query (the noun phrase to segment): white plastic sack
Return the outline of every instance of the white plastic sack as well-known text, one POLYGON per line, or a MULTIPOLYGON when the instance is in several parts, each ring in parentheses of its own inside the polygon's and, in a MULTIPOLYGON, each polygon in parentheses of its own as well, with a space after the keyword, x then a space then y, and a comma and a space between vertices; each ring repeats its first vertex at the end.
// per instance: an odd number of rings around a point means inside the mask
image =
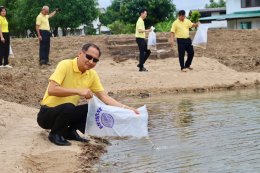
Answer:
POLYGON ((11 57, 15 57, 14 56, 11 45, 10 45, 9 50, 9 54, 11 57))
POLYGON ((196 47, 200 47, 201 48, 206 49, 207 41, 207 37, 208 25, 206 24, 200 24, 193 40, 192 45, 196 47))
POLYGON ((86 123, 85 134, 102 137, 106 136, 111 137, 137 137, 139 138, 144 137, 148 137, 148 130, 147 126, 148 122, 148 114, 147 110, 145 106, 138 108, 140 114, 138 115, 131 111, 132 110, 106 105, 96 97, 95 96, 89 101, 88 106, 87 122, 86 123))
POLYGON ((153 26, 151 27, 152 31, 150 31, 148 37, 148 41, 147 46, 148 44, 148 49, 152 50, 156 50, 156 35, 154 31, 155 28, 153 26))

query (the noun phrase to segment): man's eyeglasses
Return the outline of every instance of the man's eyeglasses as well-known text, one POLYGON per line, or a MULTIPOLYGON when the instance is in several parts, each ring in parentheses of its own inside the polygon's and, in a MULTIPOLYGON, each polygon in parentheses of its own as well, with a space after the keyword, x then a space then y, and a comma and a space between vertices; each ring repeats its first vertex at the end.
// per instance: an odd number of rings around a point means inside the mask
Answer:
POLYGON ((85 55, 88 60, 92 60, 93 58, 93 62, 96 63, 100 60, 96 58, 95 58, 88 54, 85 55))

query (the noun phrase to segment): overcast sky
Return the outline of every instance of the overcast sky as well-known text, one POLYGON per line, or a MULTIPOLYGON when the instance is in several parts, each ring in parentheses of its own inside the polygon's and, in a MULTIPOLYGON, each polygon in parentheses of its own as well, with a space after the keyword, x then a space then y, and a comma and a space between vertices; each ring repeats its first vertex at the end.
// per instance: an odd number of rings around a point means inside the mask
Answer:
MULTIPOLYGON (((178 10, 184 9, 187 13, 190 9, 199 9, 204 8, 206 3, 209 3, 209 0, 172 0, 173 2, 176 6, 178 10)), ((110 5, 111 4, 111 0, 99 0, 99 3, 101 7, 106 7, 110 5)))
POLYGON ((185 9, 183 10, 188 11, 192 9, 200 9, 204 8, 206 3, 210 4, 209 3, 209 0, 172 0, 173 2, 176 6, 177 10, 185 9))

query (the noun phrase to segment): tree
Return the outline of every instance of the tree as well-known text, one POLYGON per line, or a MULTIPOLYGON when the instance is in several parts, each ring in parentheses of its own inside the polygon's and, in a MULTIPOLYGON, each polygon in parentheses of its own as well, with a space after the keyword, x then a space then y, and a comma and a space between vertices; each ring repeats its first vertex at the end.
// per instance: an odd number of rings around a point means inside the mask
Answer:
POLYGON ((206 8, 215 8, 222 7, 226 7, 226 1, 224 0, 220 0, 217 2, 214 1, 216 0, 210 0, 210 4, 206 4, 205 7, 206 8))
POLYGON ((109 26, 107 25, 111 24, 116 21, 121 19, 120 13, 121 1, 122 0, 113 0, 111 5, 108 7, 107 8, 105 13, 99 15, 99 17, 101 24, 104 24, 102 25, 109 26))
POLYGON ((17 0, 16 5, 13 10, 13 15, 11 16, 10 31, 12 31, 12 35, 20 36, 24 36, 27 35, 27 30, 29 30, 34 33, 35 29, 35 24, 36 18, 40 11, 42 6, 41 1, 37 0, 25 0, 27 1, 21 0, 17 0))
POLYGON ((0 5, 2 5, 6 7, 7 11, 7 18, 9 25, 9 31, 11 34, 16 32, 18 30, 19 26, 14 27, 12 26, 15 26, 15 19, 14 14, 16 10, 16 5, 18 1, 19 0, 0 0, 0 5))
POLYGON ((117 20, 122 21, 125 23, 134 24, 135 24, 139 16, 139 11, 144 8, 147 9, 148 15, 148 16, 145 22, 148 27, 156 24, 157 23, 165 21, 173 17, 174 13, 176 10, 175 6, 172 2, 171 0, 148 0, 150 1, 144 0, 112 0, 112 6, 108 7, 107 11, 104 15, 100 16, 101 20, 100 19, 101 23, 106 24, 104 25, 110 24, 117 20))
POLYGON ((74 1, 68 0, 2 0, 2 2, 5 1, 7 9, 12 8, 12 14, 9 19, 10 25, 10 31, 15 35, 22 35, 26 34, 26 31, 29 30, 33 32, 35 31, 35 24, 37 15, 40 13, 42 6, 47 5, 50 7, 50 12, 56 9, 55 8, 59 7, 62 11, 57 14, 54 18, 50 19, 50 24, 53 31, 56 28, 61 27, 64 32, 63 35, 66 35, 66 29, 69 28, 74 29, 82 24, 86 24, 86 25, 90 24, 93 20, 97 18, 98 14, 97 4, 97 0, 72 0, 74 1))
POLYGON ((0 5, 3 6, 7 7, 13 4, 15 0, 0 0, 0 5))
POLYGON ((226 1, 224 0, 219 0, 219 7, 226 7, 226 1))
POLYGON ((63 35, 66 35, 66 29, 69 28, 74 29, 81 25, 82 24, 90 25, 90 23, 98 17, 97 1, 95 0, 72 0, 74 1, 68 0, 48 0, 51 1, 50 5, 54 8, 59 7, 62 11, 56 15, 53 19, 50 20, 51 26, 56 27, 61 27, 63 31, 63 35))

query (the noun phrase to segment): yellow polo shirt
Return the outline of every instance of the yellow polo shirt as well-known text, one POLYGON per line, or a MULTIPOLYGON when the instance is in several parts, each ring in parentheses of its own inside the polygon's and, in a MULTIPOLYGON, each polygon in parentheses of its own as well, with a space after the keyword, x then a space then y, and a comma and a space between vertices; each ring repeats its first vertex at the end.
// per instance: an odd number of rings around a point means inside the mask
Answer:
MULTIPOLYGON (((93 92, 97 92, 104 91, 104 89, 101 83, 98 75, 95 70, 91 69, 83 73, 78 69, 77 60, 77 58, 76 58, 72 60, 64 60, 60 62, 54 72, 49 79, 50 81, 54 81, 58 83, 60 85, 65 88, 79 88, 83 89, 85 88, 89 89, 93 92)), ((48 87, 43 98, 41 105, 45 105, 49 107, 53 107, 66 103, 71 103, 75 105, 76 106, 80 100, 80 96, 76 95, 64 97, 50 96, 48 93, 48 87)))
POLYGON ((37 16, 36 21, 36 25, 39 25, 39 29, 42 30, 46 30, 50 31, 49 19, 49 15, 44 15, 41 13, 37 16))
POLYGON ((141 33, 137 30, 140 29, 145 30, 144 20, 140 17, 139 17, 138 21, 137 19, 136 28, 135 37, 140 38, 145 38, 145 32, 141 33))
POLYGON ((178 19, 174 21, 172 25, 171 32, 175 33, 175 37, 178 38, 189 38, 189 28, 191 28, 193 24, 189 19, 184 19, 184 21, 181 21, 178 19))
POLYGON ((4 17, 0 16, 0 26, 3 33, 5 33, 9 32, 8 26, 8 22, 6 18, 7 17, 4 17))

